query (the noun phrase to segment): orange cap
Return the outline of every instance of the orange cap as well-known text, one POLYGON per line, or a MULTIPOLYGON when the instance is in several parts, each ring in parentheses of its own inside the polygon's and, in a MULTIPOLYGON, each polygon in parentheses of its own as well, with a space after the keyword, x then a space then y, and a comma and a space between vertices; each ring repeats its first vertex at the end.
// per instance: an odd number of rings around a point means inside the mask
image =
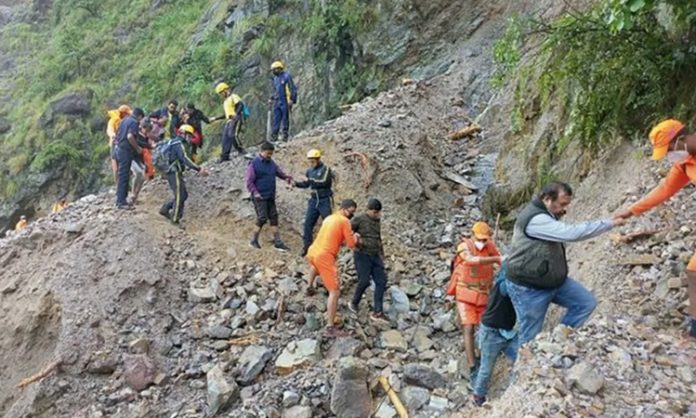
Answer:
POLYGON ((127 105, 120 105, 118 109, 119 113, 123 115, 124 114, 130 115, 132 112, 131 108, 127 105))
POLYGON ((684 124, 677 120, 673 119, 668 119, 656 125, 650 132, 649 137, 653 147, 652 160, 660 160, 665 157, 668 152, 671 141, 675 138, 678 133, 684 129, 684 124))
POLYGON ((491 232, 490 228, 488 224, 484 222, 478 222, 473 225, 472 230, 473 235, 477 239, 491 239, 491 232))

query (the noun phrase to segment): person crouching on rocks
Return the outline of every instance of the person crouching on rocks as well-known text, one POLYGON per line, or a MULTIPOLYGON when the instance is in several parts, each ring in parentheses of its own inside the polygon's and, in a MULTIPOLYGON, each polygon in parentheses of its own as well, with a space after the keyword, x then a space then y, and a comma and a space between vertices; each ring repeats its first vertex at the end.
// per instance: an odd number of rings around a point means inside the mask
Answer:
POLYGON ((490 227, 484 222, 476 222, 472 228, 472 237, 463 239, 457 247, 456 254, 452 262, 452 274, 448 288, 448 294, 455 296, 459 320, 463 330, 465 348, 469 370, 470 383, 474 381, 479 362, 475 352, 475 345, 474 336, 488 301, 488 294, 491 287, 495 271, 493 266, 502 262, 501 256, 492 239, 490 227))

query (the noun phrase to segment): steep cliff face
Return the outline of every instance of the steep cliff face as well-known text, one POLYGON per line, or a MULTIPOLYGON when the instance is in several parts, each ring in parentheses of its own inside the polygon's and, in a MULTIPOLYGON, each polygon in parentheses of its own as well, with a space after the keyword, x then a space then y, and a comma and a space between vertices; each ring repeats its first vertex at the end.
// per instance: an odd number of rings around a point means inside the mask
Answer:
MULTIPOLYGON (((192 101, 209 114, 221 113, 219 98, 212 92, 216 82, 226 79, 253 109, 242 141, 249 145, 261 142, 266 131, 267 100, 271 92, 269 66, 277 58, 285 61, 301 89, 299 104, 294 111, 291 130, 295 133, 340 114, 340 107, 399 84, 402 77, 426 79, 445 72, 456 59, 468 59, 484 52, 475 45, 462 52, 460 46, 485 24, 513 12, 501 2, 391 1, 246 0, 134 1, 123 3, 66 0, 48 1, 5 1, 1 13, 0 106, 0 194, 0 231, 15 222, 21 213, 43 213, 58 196, 67 193, 75 197, 109 184, 106 140, 103 134, 106 111, 124 101, 150 111, 162 106, 171 98, 178 98, 181 104, 192 101)), ((465 105, 480 110, 486 105, 487 87, 461 95, 465 105)), ((220 126, 209 126, 205 154, 212 158, 219 150, 220 126)), ((479 76, 486 80, 485 69, 471 76, 474 83, 479 76)))

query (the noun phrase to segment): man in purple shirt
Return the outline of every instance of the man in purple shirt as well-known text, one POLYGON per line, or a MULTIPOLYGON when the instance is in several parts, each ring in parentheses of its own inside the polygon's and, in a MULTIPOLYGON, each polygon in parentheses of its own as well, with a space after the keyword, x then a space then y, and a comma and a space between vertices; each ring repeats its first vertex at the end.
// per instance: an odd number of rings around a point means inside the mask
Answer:
POLYGON ((257 227, 251 240, 250 245, 254 248, 260 249, 259 236, 263 226, 268 222, 270 223, 274 238, 274 248, 280 251, 288 251, 289 249, 280 238, 278 227, 278 214, 275 200, 276 194, 276 177, 286 181, 290 185, 294 184, 291 176, 287 175, 272 159, 274 148, 273 144, 266 142, 261 145, 259 154, 248 165, 245 176, 245 181, 247 189, 251 195, 257 216, 257 227))

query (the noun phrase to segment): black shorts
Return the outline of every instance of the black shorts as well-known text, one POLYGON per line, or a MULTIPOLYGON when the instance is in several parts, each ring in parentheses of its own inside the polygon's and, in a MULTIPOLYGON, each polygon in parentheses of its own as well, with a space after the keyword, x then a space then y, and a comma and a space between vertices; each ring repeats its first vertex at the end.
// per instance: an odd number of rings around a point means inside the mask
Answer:
POLYGON ((278 214, 275 199, 255 199, 253 200, 257 218, 257 226, 262 226, 269 222, 271 226, 278 226, 278 214))
POLYGON ((114 140, 114 142, 111 146, 111 148, 110 155, 112 160, 116 160, 117 158, 117 145, 114 140))

